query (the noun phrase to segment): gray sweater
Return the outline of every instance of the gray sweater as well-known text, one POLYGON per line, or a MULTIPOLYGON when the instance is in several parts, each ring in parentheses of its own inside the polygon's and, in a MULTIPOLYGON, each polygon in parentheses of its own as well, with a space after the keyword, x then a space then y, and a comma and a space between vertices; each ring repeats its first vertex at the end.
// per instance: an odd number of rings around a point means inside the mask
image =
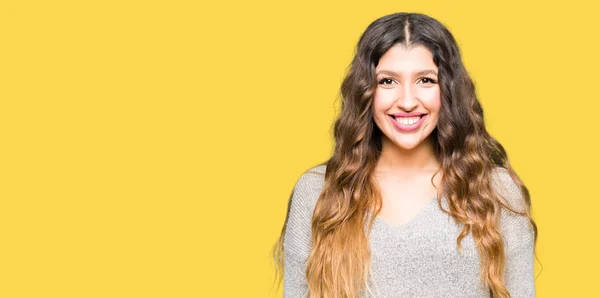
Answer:
MULTIPOLYGON (((480 260, 471 232, 462 240, 463 254, 458 253, 456 241, 462 227, 455 223, 452 217, 442 212, 435 198, 415 216, 406 223, 399 226, 391 226, 377 216, 369 236, 373 277, 369 281, 369 287, 375 297, 490 297, 490 291, 480 283, 480 260)), ((324 184, 325 165, 319 165, 304 172, 296 182, 290 204, 289 216, 284 239, 284 297, 308 297, 307 293, 308 289, 305 274, 307 259, 311 249, 311 220, 315 205, 324 184)), ((520 216, 502 209, 500 227, 505 241, 506 271, 505 275, 507 288, 512 297, 535 297, 534 270, 533 229, 526 217, 520 216)), ((493 172, 493 185, 509 202, 511 206, 522 212, 526 206, 518 187, 510 177, 506 169, 498 167, 493 172)), ((443 208, 448 210, 448 201, 442 196, 441 200, 443 208)), ((364 291, 361 297, 373 297, 368 291, 364 291)))

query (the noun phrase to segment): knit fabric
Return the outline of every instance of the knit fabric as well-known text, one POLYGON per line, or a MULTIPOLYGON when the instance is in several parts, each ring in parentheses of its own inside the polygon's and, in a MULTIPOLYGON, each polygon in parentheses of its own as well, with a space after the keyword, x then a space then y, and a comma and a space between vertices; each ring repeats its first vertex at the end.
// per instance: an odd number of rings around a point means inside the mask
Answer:
MULTIPOLYGON (((453 218, 440 210, 436 197, 431 200, 418 214, 401 226, 393 226, 376 216, 372 230, 368 231, 371 252, 372 274, 368 284, 370 291, 362 291, 360 298, 375 297, 379 298, 396 297, 490 297, 490 290, 481 284, 480 273, 480 258, 471 232, 462 241, 463 253, 458 252, 456 240, 463 226, 455 223, 453 218)), ((308 256, 311 250, 311 221, 315 206, 324 184, 325 165, 320 165, 307 170, 301 175, 294 186, 284 238, 284 298, 308 297, 308 288, 305 274, 308 256)), ((527 218, 513 213, 503 208, 501 213, 500 228, 504 239, 506 263, 505 279, 507 288, 512 298, 525 297, 535 297, 534 270, 534 237, 533 228, 527 218)), ((508 202, 513 209, 524 211, 526 206, 518 186, 511 178, 505 168, 497 167, 492 172, 492 185, 508 202)), ((446 198, 442 195, 441 202, 444 209, 449 210, 446 198)))

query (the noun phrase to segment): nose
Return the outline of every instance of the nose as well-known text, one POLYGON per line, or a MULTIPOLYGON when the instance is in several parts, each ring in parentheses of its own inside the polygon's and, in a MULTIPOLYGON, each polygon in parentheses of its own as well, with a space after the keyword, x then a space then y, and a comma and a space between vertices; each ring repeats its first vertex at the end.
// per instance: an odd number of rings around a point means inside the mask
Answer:
POLYGON ((401 91, 397 99, 397 106, 402 109, 407 111, 411 111, 412 110, 418 106, 419 102, 418 98, 416 97, 416 93, 411 89, 415 86, 409 84, 401 91))

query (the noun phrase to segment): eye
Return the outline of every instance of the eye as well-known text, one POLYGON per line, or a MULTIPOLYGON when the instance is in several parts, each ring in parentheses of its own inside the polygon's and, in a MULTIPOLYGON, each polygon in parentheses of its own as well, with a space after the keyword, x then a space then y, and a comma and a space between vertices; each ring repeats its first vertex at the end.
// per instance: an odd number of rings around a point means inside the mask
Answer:
POLYGON ((426 84, 436 84, 437 82, 436 80, 428 77, 422 77, 424 78, 420 78, 420 82, 421 81, 426 84))
POLYGON ((389 85, 394 82, 393 78, 387 77, 381 79, 377 82, 380 84, 385 85, 389 85))

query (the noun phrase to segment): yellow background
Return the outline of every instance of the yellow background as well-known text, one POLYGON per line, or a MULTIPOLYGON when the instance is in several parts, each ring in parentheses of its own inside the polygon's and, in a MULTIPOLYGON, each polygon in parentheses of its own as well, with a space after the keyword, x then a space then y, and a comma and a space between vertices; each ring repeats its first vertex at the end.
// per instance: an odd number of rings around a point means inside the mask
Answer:
POLYGON ((307 169, 327 159, 333 146, 330 129, 339 106, 338 89, 361 32, 376 18, 401 10, 427 13, 446 24, 458 40, 468 70, 475 81, 489 130, 506 148, 513 166, 530 190, 540 232, 536 268, 538 297, 591 297, 596 295, 599 262, 597 173, 598 131, 598 9, 582 1, 564 1, 560 4, 522 1, 473 3, 428 1, 303 2, 189 1, 1 1, 0 12, 0 297, 280 297, 281 293, 271 289, 274 273, 269 253, 284 220, 288 197, 298 177, 307 169))

